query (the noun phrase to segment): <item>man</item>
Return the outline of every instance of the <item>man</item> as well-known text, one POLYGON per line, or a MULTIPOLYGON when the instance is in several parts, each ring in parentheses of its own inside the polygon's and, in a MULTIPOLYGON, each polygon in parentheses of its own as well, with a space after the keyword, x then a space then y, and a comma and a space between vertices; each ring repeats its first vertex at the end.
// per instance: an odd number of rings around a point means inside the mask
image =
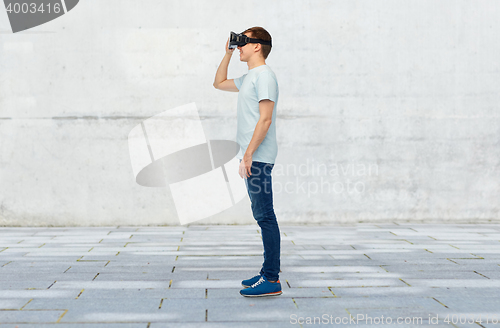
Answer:
POLYGON ((280 295, 282 291, 279 279, 280 265, 280 233, 273 207, 271 172, 277 155, 276 126, 276 106, 278 101, 279 91, 276 77, 265 61, 271 50, 271 36, 263 27, 252 27, 241 33, 250 38, 257 39, 238 47, 240 54, 240 61, 248 63, 248 73, 236 79, 227 79, 227 69, 234 49, 228 49, 229 39, 226 45, 226 53, 216 73, 214 87, 221 90, 239 92, 237 107, 237 141, 240 146, 240 151, 236 157, 240 159, 239 174, 244 179, 251 202, 252 211, 255 219, 260 226, 264 249, 264 260, 260 273, 252 278, 241 281, 244 288, 239 293, 244 296, 263 296, 280 295))

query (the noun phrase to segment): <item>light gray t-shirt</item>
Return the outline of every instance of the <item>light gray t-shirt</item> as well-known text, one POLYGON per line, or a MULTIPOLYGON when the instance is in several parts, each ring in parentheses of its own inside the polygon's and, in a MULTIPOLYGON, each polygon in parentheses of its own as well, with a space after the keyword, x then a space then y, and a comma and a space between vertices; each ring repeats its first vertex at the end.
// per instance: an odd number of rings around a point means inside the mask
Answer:
POLYGON ((276 135, 276 115, 279 92, 277 80, 273 71, 266 65, 262 65, 249 70, 247 74, 235 79, 234 82, 239 91, 237 107, 237 142, 240 146, 240 151, 237 155, 237 159, 242 159, 251 140, 257 123, 260 117, 259 104, 261 100, 268 99, 274 102, 274 106, 272 116, 272 122, 264 139, 252 156, 252 161, 274 164, 277 156, 278 149, 276 135))

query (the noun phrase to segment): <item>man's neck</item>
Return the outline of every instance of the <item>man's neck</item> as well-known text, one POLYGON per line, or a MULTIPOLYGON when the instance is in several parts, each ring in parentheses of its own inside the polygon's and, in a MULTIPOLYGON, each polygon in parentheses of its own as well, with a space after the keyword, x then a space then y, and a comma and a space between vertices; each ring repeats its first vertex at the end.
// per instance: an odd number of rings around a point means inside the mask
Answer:
POLYGON ((265 59, 259 56, 260 57, 255 56, 257 57, 252 58, 247 62, 248 68, 248 70, 250 70, 254 68, 262 65, 266 65, 265 60, 265 59))

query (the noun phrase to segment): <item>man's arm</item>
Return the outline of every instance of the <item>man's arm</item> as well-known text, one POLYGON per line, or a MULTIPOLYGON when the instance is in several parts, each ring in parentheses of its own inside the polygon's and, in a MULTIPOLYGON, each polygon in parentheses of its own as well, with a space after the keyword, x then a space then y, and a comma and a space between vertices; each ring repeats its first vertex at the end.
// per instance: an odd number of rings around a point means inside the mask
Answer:
POLYGON ((213 84, 215 88, 220 90, 237 92, 239 91, 235 84, 233 79, 227 80, 227 72, 229 63, 234 49, 228 49, 229 38, 226 45, 226 53, 219 66, 216 73, 215 80, 213 84))
POLYGON ((239 167, 239 173, 242 178, 251 176, 251 171, 252 157, 254 153, 264 139, 272 122, 272 115, 274 107, 274 102, 268 99, 264 99, 259 102, 259 108, 260 116, 259 120, 256 125, 252 138, 247 148, 239 167))

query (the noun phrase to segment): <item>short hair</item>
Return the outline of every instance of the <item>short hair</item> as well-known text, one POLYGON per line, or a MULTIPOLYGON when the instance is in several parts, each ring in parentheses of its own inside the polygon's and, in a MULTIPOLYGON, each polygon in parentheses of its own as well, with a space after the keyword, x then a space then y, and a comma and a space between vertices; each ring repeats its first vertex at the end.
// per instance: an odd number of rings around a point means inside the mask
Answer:
MULTIPOLYGON (((248 32, 252 32, 252 38, 260 39, 266 41, 272 41, 271 35, 267 32, 264 28, 256 26, 257 27, 252 27, 245 30, 245 31, 241 33, 244 34, 248 32)), ((272 46, 268 45, 261 44, 262 54, 265 60, 268 56, 271 51, 271 47, 272 46)))

